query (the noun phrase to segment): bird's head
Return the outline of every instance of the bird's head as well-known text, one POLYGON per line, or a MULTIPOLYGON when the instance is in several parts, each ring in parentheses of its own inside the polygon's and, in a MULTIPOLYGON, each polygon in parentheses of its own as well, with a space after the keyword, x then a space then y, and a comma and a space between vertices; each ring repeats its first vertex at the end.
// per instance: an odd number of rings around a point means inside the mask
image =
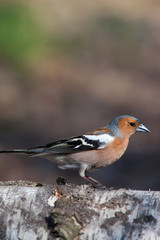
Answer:
POLYGON ((119 136, 117 137, 121 138, 125 136, 127 136, 129 137, 136 132, 150 132, 147 127, 146 127, 136 118, 132 116, 128 115, 124 115, 120 116, 111 121, 108 126, 111 131, 112 131, 114 135, 119 136))

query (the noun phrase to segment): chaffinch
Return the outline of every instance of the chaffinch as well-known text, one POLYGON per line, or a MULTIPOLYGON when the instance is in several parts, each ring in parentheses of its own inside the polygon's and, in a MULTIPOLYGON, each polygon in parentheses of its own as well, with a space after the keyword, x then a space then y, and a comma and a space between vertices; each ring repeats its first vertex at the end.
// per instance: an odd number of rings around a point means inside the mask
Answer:
POLYGON ((24 153, 28 154, 32 156, 40 156, 57 163, 59 168, 64 169, 74 169, 78 168, 80 176, 95 186, 103 186, 98 181, 86 175, 86 172, 108 166, 113 163, 121 157, 127 148, 130 136, 137 132, 150 132, 138 119, 132 116, 128 115, 124 115, 118 117, 114 119, 106 126, 87 133, 83 135, 72 137, 58 141, 50 143, 45 146, 42 146, 34 148, 24 149, 4 150, 0 151, 0 153, 24 153))

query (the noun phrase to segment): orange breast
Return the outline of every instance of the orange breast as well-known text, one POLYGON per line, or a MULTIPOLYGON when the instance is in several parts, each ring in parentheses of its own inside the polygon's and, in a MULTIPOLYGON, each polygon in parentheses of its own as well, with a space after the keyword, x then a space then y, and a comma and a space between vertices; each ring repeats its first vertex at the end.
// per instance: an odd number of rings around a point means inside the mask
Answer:
POLYGON ((94 150, 86 151, 72 154, 68 155, 68 161, 74 163, 84 163, 88 165, 93 165, 96 167, 94 168, 99 168, 104 167, 110 164, 111 164, 117 160, 122 156, 126 149, 127 148, 129 139, 126 137, 120 140, 117 136, 114 141, 110 143, 108 143, 104 149, 94 150))

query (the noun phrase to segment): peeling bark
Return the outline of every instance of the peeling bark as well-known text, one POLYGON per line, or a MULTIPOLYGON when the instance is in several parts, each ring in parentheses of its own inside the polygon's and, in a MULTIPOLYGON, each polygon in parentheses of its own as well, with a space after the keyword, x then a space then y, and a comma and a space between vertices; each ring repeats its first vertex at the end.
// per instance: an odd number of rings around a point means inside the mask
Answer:
POLYGON ((40 240, 63 239, 71 240, 74 239, 86 240, 127 239, 140 239, 149 240, 160 239, 160 192, 146 191, 139 191, 122 189, 116 190, 108 190, 95 189, 89 185, 77 186, 66 183, 65 185, 49 186, 36 183, 20 181, 16 182, 0 182, 0 240, 40 240))

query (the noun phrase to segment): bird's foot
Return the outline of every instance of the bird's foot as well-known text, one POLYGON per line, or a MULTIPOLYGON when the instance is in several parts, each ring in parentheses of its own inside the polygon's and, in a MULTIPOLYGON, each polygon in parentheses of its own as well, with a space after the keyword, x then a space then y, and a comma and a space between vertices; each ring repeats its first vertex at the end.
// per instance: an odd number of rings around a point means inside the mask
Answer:
POLYGON ((83 178, 89 182, 91 184, 92 184, 93 187, 96 188, 105 190, 107 188, 104 186, 98 181, 89 176, 84 176, 83 178))

